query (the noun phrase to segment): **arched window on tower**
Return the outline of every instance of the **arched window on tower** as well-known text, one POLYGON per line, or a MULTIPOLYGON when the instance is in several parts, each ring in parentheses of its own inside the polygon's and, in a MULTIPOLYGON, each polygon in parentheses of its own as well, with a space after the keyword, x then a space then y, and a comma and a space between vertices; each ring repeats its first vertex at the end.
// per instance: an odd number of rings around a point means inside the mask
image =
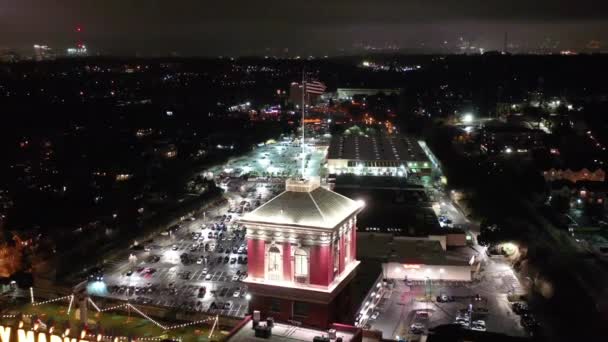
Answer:
POLYGON ((340 251, 339 244, 339 240, 335 240, 333 244, 333 267, 334 275, 338 274, 339 272, 339 257, 340 251))
POLYGON ((348 231, 344 234, 344 264, 345 266, 349 264, 350 258, 351 248, 350 233, 352 232, 348 231))
POLYGON ((267 262, 267 278, 270 280, 281 280, 282 262, 282 257, 280 249, 275 246, 271 246, 268 251, 267 262))
POLYGON ((296 282, 301 283, 308 283, 309 273, 309 257, 307 251, 299 247, 294 254, 294 278, 296 282))

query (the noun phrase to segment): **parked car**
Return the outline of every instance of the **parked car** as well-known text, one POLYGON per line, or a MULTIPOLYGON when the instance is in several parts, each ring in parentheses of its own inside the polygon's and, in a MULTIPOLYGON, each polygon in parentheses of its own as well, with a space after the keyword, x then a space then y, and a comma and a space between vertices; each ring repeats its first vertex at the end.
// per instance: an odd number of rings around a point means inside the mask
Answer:
POLYGON ((441 302, 443 303, 448 302, 452 302, 454 301, 454 297, 453 296, 449 296, 445 294, 441 294, 436 298, 437 302, 441 302))
POLYGON ((523 302, 516 302, 512 304, 512 309, 516 314, 521 315, 525 314, 529 312, 529 309, 527 303, 523 302))
POLYGON ((520 322, 522 326, 528 330, 530 330, 535 328, 539 325, 534 316, 533 315, 528 313, 522 316, 520 322))
POLYGON ((417 322, 415 323, 413 323, 410 327, 410 331, 414 334, 421 334, 423 333, 425 328, 424 324, 417 322))

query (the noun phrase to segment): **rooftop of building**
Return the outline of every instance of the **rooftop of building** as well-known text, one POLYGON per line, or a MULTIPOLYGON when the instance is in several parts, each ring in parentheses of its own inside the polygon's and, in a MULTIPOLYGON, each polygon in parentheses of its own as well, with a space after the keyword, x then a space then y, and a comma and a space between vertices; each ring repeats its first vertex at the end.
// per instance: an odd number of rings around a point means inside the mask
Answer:
MULTIPOLYGON (((272 331, 271 336, 267 338, 256 337, 253 328, 253 321, 249 321, 244 325, 230 337, 226 340, 230 342, 271 341, 293 342, 312 341, 317 336, 328 336, 328 331, 275 322, 272 331)), ((356 328, 353 327, 353 331, 347 331, 347 329, 341 329, 336 331, 336 338, 341 337, 343 342, 348 342, 352 341, 357 333, 356 328)), ((337 340, 332 338, 331 342, 335 342, 337 340)))
POLYGON ((409 137, 398 135, 361 135, 354 133, 350 134, 345 134, 332 137, 329 148, 327 159, 340 159, 370 161, 390 161, 401 162, 406 166, 408 161, 413 162, 428 162, 428 158, 416 140, 409 137))
POLYGON ((496 133, 536 133, 545 134, 545 132, 535 127, 531 126, 525 121, 519 121, 513 120, 505 123, 501 121, 496 120, 492 120, 484 123, 483 130, 487 132, 496 133))
POLYGON ((424 191, 424 186, 419 184, 409 183, 406 177, 380 176, 354 175, 355 174, 341 174, 335 176, 335 183, 336 187, 343 188, 374 189, 399 189, 415 191, 416 190, 424 191))
POLYGON ((442 246, 440 241, 427 238, 395 237, 389 234, 381 234, 366 233, 362 234, 358 234, 357 243, 357 256, 362 260, 380 260, 383 262, 395 262, 407 264, 446 265, 467 265, 467 260, 465 256, 461 258, 456 255, 448 255, 442 246))
POLYGON ((462 326, 455 324, 448 324, 446 325, 442 325, 429 329, 429 334, 426 341, 429 342, 452 342, 459 341, 482 342, 520 342, 531 341, 532 339, 525 337, 510 336, 505 334, 490 332, 484 332, 467 329, 463 329, 462 326))
POLYGON ((264 224, 298 226, 303 227, 332 229, 362 208, 362 204, 345 196, 321 187, 319 178, 304 181, 296 180, 287 180, 285 191, 248 214, 244 215, 241 221, 245 223, 260 223, 264 224))
POLYGON ((562 180, 558 180, 547 182, 551 190, 560 190, 565 187, 571 189, 592 191, 603 192, 608 192, 608 182, 584 181, 579 181, 575 183, 565 179, 560 179, 562 180))
POLYGON ((347 197, 360 199, 365 202, 366 209, 357 216, 357 226, 360 231, 364 231, 369 228, 373 228, 383 232, 390 228, 395 235, 418 236, 427 236, 431 234, 442 234, 443 229, 439 226, 438 219, 424 190, 415 187, 411 189, 405 188, 375 188, 343 186, 337 183, 335 187, 335 191, 347 197))

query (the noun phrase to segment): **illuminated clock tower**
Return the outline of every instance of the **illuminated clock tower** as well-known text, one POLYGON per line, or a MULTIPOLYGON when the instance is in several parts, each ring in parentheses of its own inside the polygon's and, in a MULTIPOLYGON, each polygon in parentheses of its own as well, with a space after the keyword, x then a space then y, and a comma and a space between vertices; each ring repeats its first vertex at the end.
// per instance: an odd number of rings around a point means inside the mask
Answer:
POLYGON ((326 328, 333 322, 343 322, 348 320, 348 308, 352 307, 350 301, 349 284, 359 263, 356 259, 356 216, 362 208, 363 204, 321 187, 319 178, 304 181, 288 180, 285 191, 250 213, 246 214, 240 221, 247 229, 248 263, 248 276, 245 280, 251 294, 250 310, 260 310, 263 317, 271 317, 280 321, 297 321, 305 325, 326 328))

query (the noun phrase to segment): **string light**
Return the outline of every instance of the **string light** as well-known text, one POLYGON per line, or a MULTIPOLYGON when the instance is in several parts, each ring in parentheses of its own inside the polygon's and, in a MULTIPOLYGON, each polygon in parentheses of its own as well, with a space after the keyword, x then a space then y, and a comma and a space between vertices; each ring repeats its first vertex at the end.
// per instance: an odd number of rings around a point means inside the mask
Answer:
POLYGON ((101 309, 90 299, 92 298, 88 298, 88 300, 98 312, 101 312, 101 309))
POLYGON ((168 329, 153 319, 151 318, 140 310, 130 304, 127 304, 128 306, 144 317, 155 324, 159 327, 165 330, 167 330, 168 329))
MULTIPOLYGON (((100 308, 91 298, 87 298, 93 307, 100 313, 127 307, 131 308, 144 318, 153 323, 164 330, 171 330, 178 329, 194 325, 204 324, 214 320, 214 323, 209 336, 211 336, 219 320, 219 316, 209 317, 205 319, 171 326, 165 326, 153 319, 136 307, 129 303, 121 304, 106 308, 100 308)), ((33 306, 38 306, 64 300, 70 298, 67 313, 68 316, 70 314, 75 295, 73 294, 40 302, 34 302, 33 288, 30 288, 30 293, 33 306)), ((97 339, 98 341, 102 339, 125 339, 128 337, 120 336, 99 335, 89 334, 97 339)), ((166 338, 152 337, 148 337, 144 338, 138 338, 138 340, 145 341, 156 341, 167 340, 166 338)), ((2 315, 3 318, 14 318, 18 315, 2 315)), ((182 341, 182 338, 170 339, 172 341, 182 341)), ((69 335, 69 328, 64 332, 64 336, 69 335)), ((22 316, 27 318, 32 317, 32 315, 23 314, 22 316)), ((87 333, 84 329, 80 334, 87 335, 87 333)))
POLYGON ((208 322, 216 319, 216 317, 209 317, 209 318, 202 320, 187 323, 171 326, 166 329, 169 330, 181 328, 199 324, 207 323, 208 322))
POLYGON ((52 299, 50 300, 39 302, 31 303, 35 306, 37 306, 54 302, 67 299, 70 298, 72 298, 73 295, 69 295, 67 296, 61 297, 52 299))
POLYGON ((69 315, 71 311, 72 306, 74 298, 74 295, 71 295, 70 302, 68 306, 67 315, 69 315))

